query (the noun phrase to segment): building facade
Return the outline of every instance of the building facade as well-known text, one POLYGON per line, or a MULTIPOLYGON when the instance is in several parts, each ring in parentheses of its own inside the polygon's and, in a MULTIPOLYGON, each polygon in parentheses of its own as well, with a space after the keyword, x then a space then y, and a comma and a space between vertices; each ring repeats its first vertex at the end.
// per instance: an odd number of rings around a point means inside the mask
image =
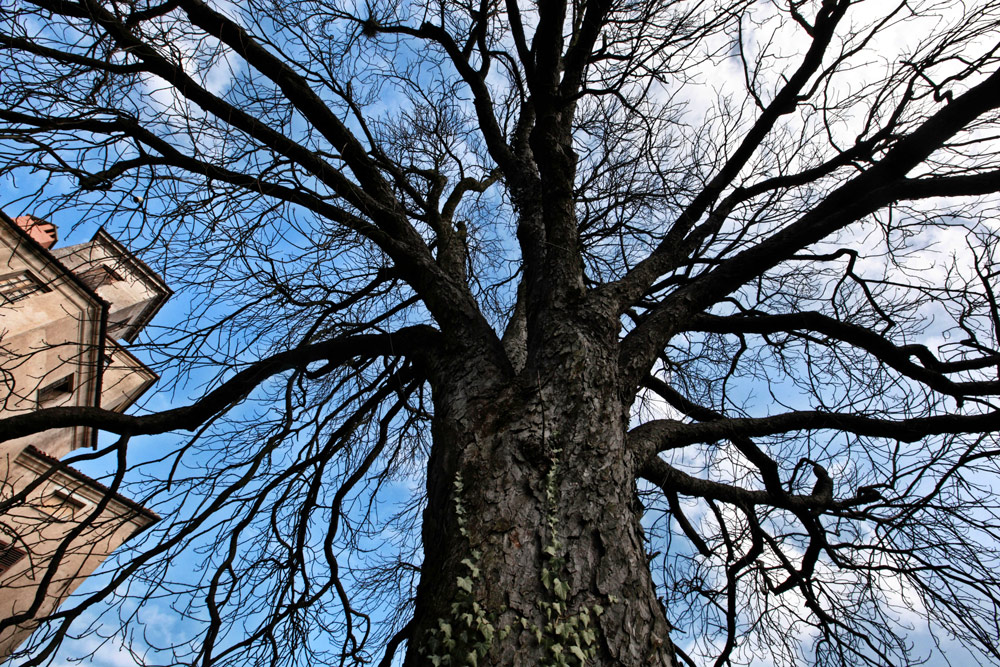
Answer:
MULTIPOLYGON (((172 293, 163 280, 102 229, 87 243, 58 248, 56 227, 31 215, 12 219, 0 212, 0 417, 55 406, 93 406, 116 411, 128 409, 156 380, 156 375, 125 349, 172 293)), ((82 427, 50 430, 37 435, 0 443, 0 625, 0 661, 12 654, 38 624, 34 620, 50 614, 93 570, 129 537, 157 521, 155 514, 60 461, 65 455, 81 448, 96 448, 96 431, 82 427)))

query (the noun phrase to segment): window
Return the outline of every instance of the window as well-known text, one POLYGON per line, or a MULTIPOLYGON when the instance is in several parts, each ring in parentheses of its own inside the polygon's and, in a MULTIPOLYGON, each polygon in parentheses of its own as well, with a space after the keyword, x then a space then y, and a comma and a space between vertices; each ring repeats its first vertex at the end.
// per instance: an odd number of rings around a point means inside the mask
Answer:
POLYGON ((44 407, 51 404, 72 394, 73 390, 73 374, 70 374, 38 390, 37 397, 37 402, 40 407, 44 407))
POLYGON ((58 521, 70 521, 82 510, 86 508, 89 504, 86 500, 67 489, 59 487, 55 489, 50 493, 41 498, 33 508, 58 521))
POLYGON ((0 304, 7 303, 13 303, 29 296, 34 293, 48 291, 44 284, 29 272, 21 272, 0 277, 0 304))
POLYGON ((92 289, 95 290, 104 285, 110 284, 123 279, 115 270, 103 265, 99 265, 78 274, 79 279, 92 289))
POLYGON ((72 494, 72 492, 66 489, 59 488, 53 491, 52 496, 61 504, 70 508, 74 512, 85 508, 88 503, 84 500, 72 494))
POLYGON ((0 575, 8 570, 26 555, 25 551, 16 547, 11 544, 0 542, 0 575))

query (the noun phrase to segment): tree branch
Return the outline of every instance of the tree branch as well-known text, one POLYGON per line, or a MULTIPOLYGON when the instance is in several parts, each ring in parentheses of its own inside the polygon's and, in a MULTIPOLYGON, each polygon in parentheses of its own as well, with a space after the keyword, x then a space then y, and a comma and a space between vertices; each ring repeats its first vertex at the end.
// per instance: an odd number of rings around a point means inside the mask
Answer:
POLYGON ((970 367, 987 368, 1000 366, 1000 358, 990 357, 960 362, 954 367, 937 359, 924 345, 897 346, 869 328, 843 322, 815 311, 806 311, 801 313, 773 315, 731 316, 697 315, 684 326, 684 330, 719 333, 766 334, 804 330, 814 331, 864 350, 879 360, 907 377, 918 381, 940 393, 959 398, 966 396, 986 396, 1000 394, 1000 380, 955 382, 946 377, 944 373, 965 370, 970 367), (912 362, 912 356, 920 359, 924 366, 912 362))
POLYGON ((902 442, 914 442, 930 436, 987 433, 1000 429, 1000 411, 974 415, 940 415, 895 420, 861 416, 856 414, 815 411, 794 411, 771 416, 754 418, 734 418, 702 423, 686 423, 673 420, 653 420, 630 430, 629 438, 637 449, 644 446, 657 452, 684 447, 696 443, 708 443, 739 438, 770 436, 796 431, 833 430, 861 436, 890 439, 902 442))
POLYGON ((439 342, 439 333, 430 326, 419 325, 402 329, 393 333, 360 335, 305 345, 250 364, 193 404, 148 415, 135 416, 92 407, 53 407, 0 419, 0 442, 38 433, 51 429, 78 426, 90 427, 122 435, 150 435, 175 430, 193 430, 240 402, 262 383, 276 375, 295 368, 303 368, 312 363, 325 362, 324 373, 352 359, 410 355, 417 359, 432 357, 439 342))
POLYGON ((913 187, 901 179, 942 144, 983 114, 1000 106, 1000 70, 941 108, 912 132, 901 139, 872 167, 837 189, 803 216, 752 247, 725 260, 716 267, 664 299, 623 341, 620 356, 624 371, 622 376, 626 387, 634 387, 646 373, 664 343, 683 326, 687 318, 713 304, 748 281, 788 259, 798 251, 816 242, 914 191, 913 187))
POLYGON ((779 118, 794 111, 799 101, 800 92, 820 67, 838 25, 851 3, 847 0, 836 0, 836 2, 824 2, 813 27, 811 44, 797 69, 760 115, 727 161, 700 193, 692 200, 674 222, 669 231, 653 252, 619 280, 604 288, 612 294, 622 310, 639 298, 659 276, 675 265, 686 249, 685 236, 730 184, 755 153, 766 136, 771 132, 779 118))
POLYGON ((757 505, 765 505, 800 512, 804 510, 814 511, 832 507, 834 503, 833 496, 829 489, 824 488, 809 495, 801 495, 761 490, 752 490, 718 482, 697 478, 679 470, 653 454, 640 468, 637 476, 655 485, 668 495, 675 494, 708 499, 749 507, 757 505))

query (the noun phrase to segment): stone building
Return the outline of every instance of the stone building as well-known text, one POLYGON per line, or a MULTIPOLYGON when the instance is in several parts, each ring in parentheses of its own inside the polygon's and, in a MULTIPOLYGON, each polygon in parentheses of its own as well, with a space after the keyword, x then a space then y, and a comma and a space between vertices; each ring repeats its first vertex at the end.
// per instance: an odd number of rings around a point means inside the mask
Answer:
MULTIPOLYGON (((56 249, 57 233, 54 225, 28 215, 12 219, 0 212, 0 417, 53 406, 95 406, 117 411, 128 409, 158 377, 122 345, 132 341, 172 293, 163 280, 102 229, 88 242, 56 249)), ((10 655, 33 631, 36 619, 51 613, 95 568, 129 537, 154 523, 157 515, 59 460, 79 448, 96 448, 96 432, 86 427, 57 429, 0 444, 0 621, 17 622, 0 631, 0 661, 10 655)))

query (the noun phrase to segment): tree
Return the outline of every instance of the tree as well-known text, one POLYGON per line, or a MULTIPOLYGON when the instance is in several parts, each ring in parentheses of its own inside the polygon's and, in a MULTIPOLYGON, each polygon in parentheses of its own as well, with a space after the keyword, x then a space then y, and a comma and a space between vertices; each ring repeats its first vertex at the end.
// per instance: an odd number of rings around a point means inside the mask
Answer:
POLYGON ((213 373, 203 395, 179 407, 133 416, 86 408, 53 408, 0 421, 4 439, 78 423, 121 436, 104 450, 122 459, 149 434, 182 432, 154 478, 135 477, 146 500, 173 508, 99 593, 54 616, 28 664, 42 663, 90 603, 125 583, 149 599, 171 597, 198 633, 172 649, 183 664, 353 664, 405 655, 404 664, 626 664, 744 663, 903 664, 926 655, 911 644, 913 611, 939 636, 955 638, 1000 663, 997 492, 1000 362, 996 193, 1000 192, 998 2, 815 0, 628 0, 425 2, 126 0, 4 0, 0 35, 3 174, 42 174, 34 202, 106 216, 193 303, 193 313, 149 345, 178 375, 213 373), (205 568, 192 576, 164 575, 161 566, 185 548, 202 549, 205 568))

